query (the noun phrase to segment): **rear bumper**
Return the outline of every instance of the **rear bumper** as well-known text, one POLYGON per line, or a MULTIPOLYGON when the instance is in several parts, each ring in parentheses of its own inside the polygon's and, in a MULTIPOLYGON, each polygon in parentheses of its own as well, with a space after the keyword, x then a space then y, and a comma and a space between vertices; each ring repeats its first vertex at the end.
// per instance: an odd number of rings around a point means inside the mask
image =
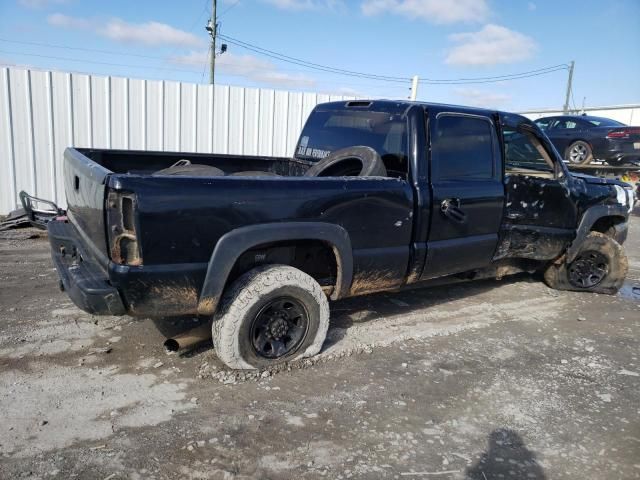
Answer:
POLYGON ((60 221, 51 221, 47 225, 53 261, 63 287, 73 302, 81 309, 91 314, 102 315, 125 315, 126 310, 118 290, 109 283, 108 276, 104 269, 84 251, 80 238, 72 224, 60 221))
POLYGON ((620 139, 607 139, 601 152, 594 151, 594 155, 596 158, 609 159, 630 159, 628 160, 640 158, 640 149, 634 147, 636 144, 640 143, 639 141, 626 140, 620 139))

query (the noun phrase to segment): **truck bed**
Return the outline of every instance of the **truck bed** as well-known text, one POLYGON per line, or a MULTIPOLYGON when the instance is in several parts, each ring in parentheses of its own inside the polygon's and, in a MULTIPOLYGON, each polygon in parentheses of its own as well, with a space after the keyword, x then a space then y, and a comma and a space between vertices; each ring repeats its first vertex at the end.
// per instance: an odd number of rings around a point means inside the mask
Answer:
POLYGON ((406 276, 412 243, 414 198, 412 184, 400 178, 370 177, 302 177, 310 162, 288 158, 156 152, 141 152, 70 148, 65 151, 65 177, 69 218, 90 261, 104 270, 111 284, 126 295, 124 299, 129 313, 154 310, 168 315, 196 313, 200 294, 214 248, 227 233, 247 228, 258 226, 288 223, 338 226, 350 240, 353 266, 353 281, 347 287, 354 293, 387 289, 401 286, 406 276), (168 167, 181 159, 222 169, 227 174, 238 171, 257 170, 273 172, 283 176, 248 177, 230 176, 205 177, 183 176, 153 176, 153 172, 168 167), (119 261, 113 249, 113 238, 122 232, 122 218, 130 215, 128 229, 135 234, 141 260, 135 263, 119 261))
POLYGON ((188 160, 194 164, 213 166, 221 169, 227 174, 244 171, 266 171, 285 176, 300 176, 311 166, 312 162, 293 158, 281 157, 252 156, 236 155, 212 154, 184 152, 143 151, 121 150, 89 149, 78 148, 74 150, 112 173, 134 175, 150 175, 158 171, 169 167, 180 160, 188 160))

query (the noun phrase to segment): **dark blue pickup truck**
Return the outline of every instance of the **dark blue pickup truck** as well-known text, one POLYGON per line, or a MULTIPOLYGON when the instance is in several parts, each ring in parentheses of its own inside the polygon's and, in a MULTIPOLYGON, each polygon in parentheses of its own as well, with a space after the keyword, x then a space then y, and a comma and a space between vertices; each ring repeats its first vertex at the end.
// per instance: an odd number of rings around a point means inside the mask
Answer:
POLYGON ((197 315, 210 319, 214 346, 220 358, 232 368, 261 368, 277 362, 313 355, 321 349, 329 323, 329 301, 372 292, 403 289, 434 278, 452 275, 469 279, 540 270, 550 287, 606 293, 617 292, 626 276, 627 262, 621 245, 626 238, 628 216, 635 198, 623 183, 569 173, 557 152, 537 126, 522 116, 489 110, 401 101, 357 101, 321 104, 310 114, 292 158, 69 148, 65 153, 65 182, 68 207, 67 216, 48 223, 53 258, 64 288, 79 307, 93 314, 148 316, 197 315))

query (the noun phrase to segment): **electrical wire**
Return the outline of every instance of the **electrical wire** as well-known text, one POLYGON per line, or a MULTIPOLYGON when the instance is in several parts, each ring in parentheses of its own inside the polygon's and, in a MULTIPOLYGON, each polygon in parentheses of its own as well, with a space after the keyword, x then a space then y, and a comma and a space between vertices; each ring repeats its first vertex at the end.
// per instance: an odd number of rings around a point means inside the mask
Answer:
MULTIPOLYGON (((95 53, 108 54, 106 55, 128 56, 163 61, 167 61, 166 57, 148 55, 125 52, 120 52, 111 50, 95 49, 83 47, 74 47, 66 45, 54 44, 48 44, 39 42, 11 40, 10 39, 0 38, 0 42, 4 42, 27 45, 41 47, 53 48, 95 53)), ((278 68, 282 71, 297 72, 308 72, 308 69, 296 69, 278 68)), ((90 60, 70 59, 68 61, 85 61, 89 63, 96 63, 90 60)), ((33 54, 18 52, 10 52, 17 55, 35 55, 33 54)), ((59 57, 40 55, 44 57, 63 59, 59 57)), ((152 69, 157 67, 148 66, 144 68, 152 69)), ((335 74, 332 72, 324 72, 328 74, 335 74)), ((137 64, 135 67, 143 68, 137 64)), ((113 64, 117 66, 122 66, 119 64, 113 64)))
MULTIPOLYGON (((150 71, 162 70, 179 73, 196 74, 200 74, 203 82, 207 64, 205 62, 203 70, 185 69, 157 66, 127 64, 111 62, 107 62, 66 57, 27 53, 7 51, 0 50, 0 53, 12 55, 22 55, 57 60, 81 63, 137 69, 152 70, 150 71)), ((322 85, 333 85, 363 88, 369 86, 380 87, 380 84, 368 84, 337 82, 321 82, 322 85)), ((255 85, 258 85, 265 82, 257 81, 249 75, 237 73, 227 73, 225 72, 220 74, 227 77, 239 77, 247 79, 255 85)), ((389 85, 384 88, 390 89, 405 88, 404 86, 396 85, 389 85)), ((0 61, 0 65, 11 66, 19 66, 18 64, 0 61)), ((75 71, 78 73, 87 74, 91 74, 91 72, 81 71, 75 71)))
MULTIPOLYGON (((351 76, 357 78, 363 78, 371 80, 405 84, 412 80, 404 77, 395 77, 364 73, 321 65, 279 53, 241 41, 227 35, 219 34, 218 37, 228 42, 254 52, 280 61, 297 65, 305 68, 332 74, 351 76)), ((559 64, 529 71, 506 75, 486 77, 477 77, 446 79, 440 79, 422 78, 418 83, 436 85, 453 85, 495 83, 512 80, 530 78, 568 69, 568 64, 559 64)), ((48 47, 80 51, 91 52, 122 56, 122 55, 157 60, 166 61, 165 57, 108 50, 96 49, 55 44, 48 44, 30 41, 22 41, 0 38, 1 42, 29 45, 41 47, 48 47)), ((166 66, 161 69, 171 69, 166 66)), ((23 54, 27 56, 36 54, 23 54)), ((78 61, 72 59, 69 61, 78 61)))
POLYGON ((29 41, 22 41, 0 38, 0 42, 4 42, 42 47, 50 47, 62 49, 81 51, 122 56, 122 55, 143 58, 158 60, 165 60, 164 57, 155 56, 140 54, 107 50, 88 48, 45 43, 29 41))
POLYGON ((575 101, 573 93, 573 89, 574 88, 570 87, 570 93, 571 99, 573 106, 574 111, 577 112, 578 112, 578 110, 575 101))
POLYGON ((204 78, 208 61, 209 61, 209 57, 211 53, 211 46, 209 46, 207 54, 207 63, 204 64, 203 67, 201 78, 201 83, 205 82, 204 81, 204 78))
POLYGON ((317 70, 344 75, 357 77, 396 82, 408 83, 412 80, 407 77, 396 77, 372 74, 353 71, 318 64, 275 52, 234 38, 227 35, 218 34, 218 37, 228 42, 254 52, 279 60, 317 70))
MULTIPOLYGON (((276 52, 235 38, 228 35, 218 34, 219 37, 228 42, 254 52, 282 61, 322 71, 338 74, 391 82, 397 82, 406 83, 412 81, 407 77, 396 77, 359 72, 332 67, 311 62, 301 59, 276 52)), ((418 83, 433 84, 447 84, 456 85, 461 84, 492 83, 533 77, 568 69, 568 64, 559 64, 534 70, 512 74, 498 76, 484 77, 457 78, 453 79, 440 79, 424 78, 418 83)))
POLYGON ((239 4, 240 4, 241 0, 237 0, 236 2, 229 6, 220 14, 216 17, 220 18, 231 10, 239 4))
POLYGON ((500 81, 516 77, 537 73, 547 73, 547 71, 564 70, 570 67, 566 64, 560 64, 551 66, 525 72, 498 76, 482 77, 476 77, 452 79, 433 79, 425 78, 418 81, 423 82, 435 82, 450 83, 455 82, 476 81, 491 80, 500 81))
POLYGON ((479 80, 457 81, 453 80, 449 81, 425 81, 419 83, 424 83, 432 85, 465 85, 476 84, 497 83, 515 80, 530 78, 548 74, 560 71, 568 70, 564 67, 559 68, 550 69, 536 73, 516 75, 506 78, 494 80, 479 80))
POLYGON ((95 60, 90 60, 55 56, 38 54, 6 51, 0 50, 0 53, 14 55, 22 55, 34 57, 67 61, 76 62, 97 64, 101 65, 123 67, 130 68, 149 69, 153 70, 157 69, 180 72, 199 73, 201 72, 197 70, 180 69, 168 67, 156 66, 140 65, 124 64, 109 62, 103 62, 95 60))

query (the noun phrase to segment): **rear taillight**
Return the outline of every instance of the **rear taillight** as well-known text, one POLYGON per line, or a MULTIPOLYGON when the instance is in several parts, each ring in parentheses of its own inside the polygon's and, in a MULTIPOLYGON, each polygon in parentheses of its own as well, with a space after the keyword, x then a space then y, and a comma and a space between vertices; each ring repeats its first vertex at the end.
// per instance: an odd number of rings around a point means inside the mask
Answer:
POLYGON ((142 259, 138 241, 135 217, 136 209, 136 198, 134 194, 109 191, 107 199, 106 211, 107 231, 110 255, 112 261, 118 264, 135 266, 142 265, 142 259))
POLYGON ((625 128, 609 132, 606 136, 606 138, 611 139, 619 139, 628 138, 632 135, 640 135, 640 127, 633 127, 631 128, 625 128))

